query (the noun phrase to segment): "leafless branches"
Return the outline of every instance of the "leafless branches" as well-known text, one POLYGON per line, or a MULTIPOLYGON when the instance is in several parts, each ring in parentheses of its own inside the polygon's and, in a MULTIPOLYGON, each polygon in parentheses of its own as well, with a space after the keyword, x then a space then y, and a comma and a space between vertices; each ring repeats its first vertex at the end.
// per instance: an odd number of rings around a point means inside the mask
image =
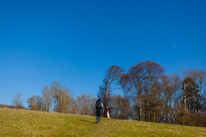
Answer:
POLYGON ((21 97, 22 95, 20 93, 16 93, 18 94, 14 96, 13 99, 12 103, 14 104, 16 108, 22 106, 23 103, 21 97))

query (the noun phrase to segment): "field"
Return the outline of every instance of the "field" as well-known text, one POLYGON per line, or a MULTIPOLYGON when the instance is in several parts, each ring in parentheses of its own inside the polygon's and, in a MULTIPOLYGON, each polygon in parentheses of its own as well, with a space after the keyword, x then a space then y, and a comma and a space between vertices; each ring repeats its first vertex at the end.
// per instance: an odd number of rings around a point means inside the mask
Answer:
POLYGON ((79 137, 84 136, 118 136, 127 137, 132 136, 130 137, 139 136, 144 137, 151 136, 172 136, 177 137, 190 136, 201 137, 206 136, 206 128, 194 127, 165 124, 145 122, 134 121, 126 120, 114 120, 116 119, 107 120, 106 118, 102 118, 99 124, 95 124, 95 117, 89 116, 75 115, 55 113, 51 113, 38 111, 24 110, 16 109, 0 108, 0 136, 75 136, 79 137))

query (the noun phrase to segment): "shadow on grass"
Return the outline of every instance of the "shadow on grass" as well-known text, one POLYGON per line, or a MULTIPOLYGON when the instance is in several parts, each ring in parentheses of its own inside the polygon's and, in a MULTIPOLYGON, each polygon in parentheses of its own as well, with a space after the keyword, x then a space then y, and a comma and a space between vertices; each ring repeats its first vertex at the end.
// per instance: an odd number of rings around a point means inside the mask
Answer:
POLYGON ((88 120, 83 120, 81 119, 80 121, 91 123, 96 124, 96 122, 86 121, 88 120))

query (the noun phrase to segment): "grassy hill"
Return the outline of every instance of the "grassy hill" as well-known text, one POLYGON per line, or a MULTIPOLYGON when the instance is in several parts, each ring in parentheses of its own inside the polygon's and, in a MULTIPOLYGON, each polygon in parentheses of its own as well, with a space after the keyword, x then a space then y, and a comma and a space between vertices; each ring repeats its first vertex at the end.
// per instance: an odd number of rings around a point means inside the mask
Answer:
POLYGON ((51 113, 36 111, 24 110, 16 109, 0 108, 0 136, 123 136, 121 137, 130 136, 132 137, 137 136, 170 136, 178 137, 176 136, 193 136, 197 137, 197 136, 201 137, 206 136, 206 128, 193 127, 174 125, 154 123, 124 120, 119 120, 111 119, 110 121, 102 117, 99 124, 94 123, 95 121, 95 117, 78 115, 63 114, 57 113, 51 113))

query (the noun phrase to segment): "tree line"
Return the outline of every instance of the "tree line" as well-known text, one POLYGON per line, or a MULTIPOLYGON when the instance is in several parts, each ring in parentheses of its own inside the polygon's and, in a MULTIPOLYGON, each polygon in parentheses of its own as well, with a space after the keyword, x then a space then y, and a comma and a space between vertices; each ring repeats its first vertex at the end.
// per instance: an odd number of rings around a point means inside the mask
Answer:
MULTIPOLYGON (((62 113, 79 114, 84 115, 88 115, 92 116, 95 115, 95 111, 94 107, 96 102, 95 98, 91 95, 81 95, 74 98, 74 91, 70 89, 67 88, 66 85, 57 81, 55 81, 49 86, 47 85, 43 87, 42 92, 41 90, 41 95, 34 95, 30 97, 27 99, 28 109, 33 110, 50 112, 51 111, 62 113)), ((18 94, 14 96, 12 103, 18 108, 22 105, 22 101, 21 96, 22 96, 19 92, 18 94)))
MULTIPOLYGON (((165 69, 158 63, 150 61, 144 61, 138 63, 126 70, 123 69, 115 65, 110 66, 105 73, 102 85, 99 88, 97 95, 102 101, 105 106, 109 106, 111 109, 111 117, 118 119, 125 119, 143 121, 163 123, 196 126, 202 126, 206 127, 206 72, 203 70, 189 69, 191 70, 184 70, 181 75, 179 74, 165 74, 165 69), (111 93, 115 90, 118 90, 123 95, 115 95, 111 93)), ((28 109, 35 110, 48 111, 53 110, 54 112, 76 114, 94 116, 95 114, 95 108, 96 98, 91 95, 81 95, 75 98, 74 97, 74 91, 68 88, 62 83, 55 81, 49 86, 44 86, 41 92, 41 96, 35 95, 27 99, 28 109)), ((13 103, 17 106, 21 105, 20 94, 17 94, 14 98, 13 103)), ((103 111, 103 116, 106 116, 106 110, 103 111)))
POLYGON ((130 68, 126 71, 119 67, 114 65, 109 67, 105 74, 102 86, 101 85, 98 93, 98 97, 102 99, 105 106, 110 106, 112 111, 112 115, 114 118, 127 119, 131 119, 135 120, 153 122, 173 124, 187 125, 196 126, 206 126, 206 72, 203 70, 198 70, 192 69, 183 71, 182 75, 176 74, 165 74, 165 69, 159 64, 155 62, 149 61, 144 61, 138 63, 130 68), (112 95, 112 91, 116 89, 121 89, 125 95, 123 97, 121 96, 112 95))

